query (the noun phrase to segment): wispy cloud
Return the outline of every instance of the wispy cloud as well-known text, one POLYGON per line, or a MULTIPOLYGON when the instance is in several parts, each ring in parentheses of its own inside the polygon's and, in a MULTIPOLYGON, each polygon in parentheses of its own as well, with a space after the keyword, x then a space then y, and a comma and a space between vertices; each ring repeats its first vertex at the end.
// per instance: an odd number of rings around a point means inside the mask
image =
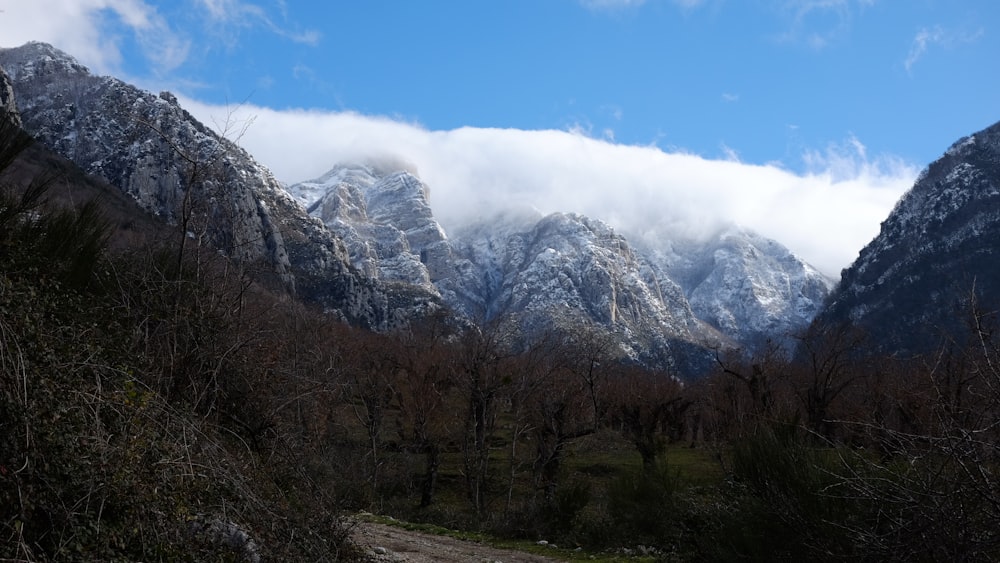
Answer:
POLYGON ((856 136, 852 134, 840 142, 831 143, 821 150, 807 149, 801 156, 809 174, 829 176, 834 182, 841 182, 860 177, 895 177, 912 175, 913 167, 898 157, 888 155, 870 156, 867 148, 856 136))
POLYGON ((823 49, 841 40, 849 34, 853 19, 867 8, 875 4, 877 0, 777 0, 775 4, 778 11, 787 20, 787 30, 777 36, 779 41, 804 44, 815 49, 823 49))
POLYGON ((315 81, 317 78, 315 70, 304 64, 298 63, 292 66, 292 75, 295 79, 304 80, 311 82, 315 81))
MULTIPOLYGON (((316 30, 298 30, 286 24, 280 24, 274 20, 264 8, 258 5, 240 0, 198 0, 213 24, 223 30, 249 28, 260 26, 275 34, 295 42, 314 46, 318 44, 322 35, 316 30)), ((287 8, 283 2, 279 4, 283 19, 287 17, 287 8)), ((230 41, 236 41, 231 36, 230 41)))
POLYGON ((733 103, 739 101, 740 97, 739 95, 734 93, 724 92, 721 96, 722 101, 729 103, 733 103))
POLYGON ((724 143, 720 143, 720 148, 723 154, 724 160, 732 162, 741 162, 740 154, 736 150, 724 143))
POLYGON ((612 119, 617 122, 622 120, 624 116, 624 111, 622 107, 616 104, 605 104, 600 107, 600 111, 612 119))
MULTIPOLYGON (((726 221, 734 221, 776 239, 830 275, 837 275, 877 233, 880 224, 902 193, 911 186, 918 170, 894 158, 872 157, 855 137, 803 156, 811 166, 807 173, 796 174, 778 165, 753 165, 740 162, 737 151, 723 144, 723 159, 714 160, 672 149, 616 144, 603 129, 595 139, 589 126, 570 131, 471 128, 437 131, 387 118, 366 116, 351 112, 279 111, 256 106, 242 108, 257 119, 242 139, 243 145, 287 183, 319 177, 336 163, 377 155, 393 155, 415 164, 422 179, 429 185, 435 213, 448 230, 478 215, 485 215, 509 205, 531 205, 542 212, 573 211, 603 219, 622 231, 637 236, 666 229, 692 236, 704 234, 726 221)), ((225 115, 224 109, 183 101, 193 113, 208 122, 211 115, 225 115)))
POLYGON ((946 29, 939 25, 928 28, 922 28, 915 34, 908 54, 903 64, 908 73, 912 72, 912 67, 925 55, 931 46, 938 46, 949 49, 959 44, 973 43, 983 36, 984 30, 980 28, 971 32, 946 29))
POLYGON ((905 69, 910 72, 913 65, 925 54, 930 43, 939 43, 943 38, 943 30, 938 26, 931 29, 925 28, 920 29, 915 36, 912 42, 910 50, 904 62, 905 69))

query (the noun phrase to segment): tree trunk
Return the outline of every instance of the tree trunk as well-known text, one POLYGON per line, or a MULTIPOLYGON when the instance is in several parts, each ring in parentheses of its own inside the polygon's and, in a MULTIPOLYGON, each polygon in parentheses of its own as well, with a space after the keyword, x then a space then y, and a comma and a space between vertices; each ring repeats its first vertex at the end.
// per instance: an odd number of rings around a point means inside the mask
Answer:
POLYGON ((426 464, 424 480, 422 484, 420 507, 425 508, 433 504, 436 483, 440 462, 440 448, 435 444, 426 444, 424 449, 425 453, 426 464))

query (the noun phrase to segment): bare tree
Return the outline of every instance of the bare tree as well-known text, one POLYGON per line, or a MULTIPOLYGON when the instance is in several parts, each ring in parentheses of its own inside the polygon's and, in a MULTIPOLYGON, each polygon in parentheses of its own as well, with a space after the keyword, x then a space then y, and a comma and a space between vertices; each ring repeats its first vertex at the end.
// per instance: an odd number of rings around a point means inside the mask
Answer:
POLYGON ((542 491, 547 503, 554 500, 566 448, 574 440, 594 433, 597 428, 591 409, 593 402, 587 380, 581 377, 570 366, 573 358, 566 358, 568 350, 560 349, 545 364, 537 365, 534 372, 535 384, 532 394, 527 399, 529 407, 528 413, 536 450, 536 456, 533 466, 536 484, 542 491))
POLYGON ((717 426, 716 430, 720 437, 734 437, 760 421, 773 419, 783 407, 780 401, 780 387, 787 375, 788 362, 781 347, 770 341, 750 358, 744 357, 740 351, 716 352, 717 373, 711 378, 707 403, 717 426))
POLYGON ((641 457, 644 469, 649 470, 655 468, 657 459, 664 450, 667 442, 680 436, 685 414, 692 402, 683 396, 681 383, 664 373, 653 372, 637 366, 624 367, 612 377, 609 391, 612 417, 620 426, 624 435, 635 446, 641 457))
POLYGON ((455 423, 454 410, 458 403, 453 376, 454 349, 448 339, 452 332, 443 312, 415 324, 402 338, 395 388, 401 416, 400 428, 403 440, 412 444, 425 458, 424 474, 420 488, 420 507, 430 506, 434 501, 442 451, 445 441, 453 434, 455 423))
POLYGON ((372 500, 376 498, 380 482, 381 471, 385 462, 383 455, 384 440, 389 410, 398 394, 395 386, 397 365, 392 340, 380 334, 358 331, 353 336, 346 358, 347 370, 342 384, 344 396, 356 419, 362 427, 367 444, 365 457, 367 461, 368 471, 367 478, 372 500))
POLYGON ((830 410, 834 402, 850 387, 866 376, 861 356, 865 343, 865 338, 862 332, 846 324, 830 327, 813 324, 805 333, 798 337, 799 344, 796 370, 799 374, 794 385, 795 391, 805 412, 807 427, 822 438, 829 440, 833 438, 833 426, 830 410))
POLYGON ((849 498, 870 511, 868 519, 846 524, 857 544, 874 557, 895 560, 924 559, 958 561, 994 560, 1000 553, 1000 480, 995 469, 1000 465, 1000 334, 997 330, 997 313, 984 308, 972 291, 967 303, 970 309, 967 334, 951 337, 936 353, 905 362, 898 373, 906 375, 883 389, 887 403, 908 411, 905 417, 884 417, 851 422, 869 434, 878 447, 878 455, 840 450, 842 461, 838 486, 829 493, 849 498))
POLYGON ((456 383, 466 397, 465 431, 463 440, 464 468, 468 497, 477 515, 482 515, 488 503, 488 487, 490 476, 491 439, 495 430, 499 404, 511 382, 507 367, 514 355, 512 347, 518 339, 518 329, 509 317, 498 317, 482 326, 472 326, 459 338, 455 366, 456 383))

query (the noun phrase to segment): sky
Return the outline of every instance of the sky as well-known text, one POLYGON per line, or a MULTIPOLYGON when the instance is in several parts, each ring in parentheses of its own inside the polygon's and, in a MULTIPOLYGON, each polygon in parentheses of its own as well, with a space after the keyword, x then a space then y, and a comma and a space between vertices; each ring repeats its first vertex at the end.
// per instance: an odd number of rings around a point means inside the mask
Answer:
POLYGON ((922 169, 960 138, 1000 120, 1000 3, 992 0, 135 0, 0 0, 0 47, 13 47, 30 40, 47 41, 71 54, 96 73, 113 75, 152 91, 171 90, 194 115, 231 136, 287 184, 314 178, 341 161, 386 155, 407 161, 430 187, 432 207, 446 229, 510 203, 593 215, 632 235, 652 237, 666 228, 700 236, 731 220, 776 239, 832 277, 854 259, 922 169))

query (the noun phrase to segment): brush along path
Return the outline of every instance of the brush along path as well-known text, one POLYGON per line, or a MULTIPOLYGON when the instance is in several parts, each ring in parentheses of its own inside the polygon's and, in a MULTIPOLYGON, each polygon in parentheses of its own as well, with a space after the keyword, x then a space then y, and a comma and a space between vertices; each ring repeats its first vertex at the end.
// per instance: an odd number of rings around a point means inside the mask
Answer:
POLYGON ((375 561, 383 562, 434 563, 466 563, 493 562, 512 563, 518 562, 531 563, 555 562, 559 560, 538 555, 492 547, 487 545, 440 535, 408 530, 393 526, 370 522, 360 522, 354 530, 354 539, 375 561))

